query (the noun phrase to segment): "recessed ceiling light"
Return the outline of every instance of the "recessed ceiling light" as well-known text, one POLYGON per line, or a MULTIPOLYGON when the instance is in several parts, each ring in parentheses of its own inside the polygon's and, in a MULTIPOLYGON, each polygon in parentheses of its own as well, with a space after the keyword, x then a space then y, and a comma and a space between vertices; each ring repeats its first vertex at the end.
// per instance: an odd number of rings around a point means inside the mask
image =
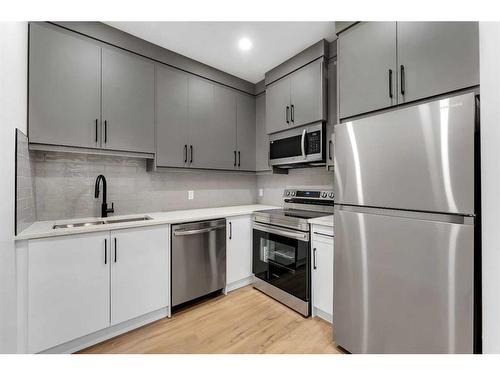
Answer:
POLYGON ((249 38, 245 37, 244 37, 239 40, 238 45, 241 51, 246 51, 250 50, 252 46, 252 42, 249 38))

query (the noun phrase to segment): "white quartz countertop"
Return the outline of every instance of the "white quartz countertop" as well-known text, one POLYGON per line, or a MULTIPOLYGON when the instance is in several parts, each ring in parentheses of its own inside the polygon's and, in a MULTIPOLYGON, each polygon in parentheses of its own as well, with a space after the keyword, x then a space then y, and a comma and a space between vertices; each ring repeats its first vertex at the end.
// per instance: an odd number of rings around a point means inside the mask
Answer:
POLYGON ((312 224, 327 226, 334 228, 334 216, 332 215, 327 215, 329 216, 324 216, 311 219, 308 220, 309 223, 312 224))
POLYGON ((84 227, 53 229, 53 225, 62 224, 73 223, 102 220, 96 217, 67 220, 57 220, 36 222, 20 233, 14 238, 17 240, 22 240, 51 237, 112 230, 166 224, 171 224, 230 217, 251 214, 256 211, 279 208, 280 207, 255 204, 253 205, 247 205, 196 209, 138 214, 128 215, 111 216, 106 219, 121 219, 144 216, 149 216, 151 220, 96 225, 84 227))

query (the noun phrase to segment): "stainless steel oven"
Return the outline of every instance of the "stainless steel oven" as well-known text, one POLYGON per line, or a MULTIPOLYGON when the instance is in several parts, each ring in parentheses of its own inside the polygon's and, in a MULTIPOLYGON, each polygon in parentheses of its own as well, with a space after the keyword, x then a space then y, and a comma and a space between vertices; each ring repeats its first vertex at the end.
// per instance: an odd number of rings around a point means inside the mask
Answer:
POLYGON ((284 207, 280 209, 274 209, 255 212, 253 226, 253 272, 255 276, 253 286, 305 316, 310 315, 310 285, 311 281, 310 226, 308 220, 317 217, 333 214, 333 191, 320 191, 287 189, 284 193, 284 207))
POLYGON ((253 285, 279 300, 285 297, 284 302, 295 310, 306 316, 309 316, 310 278, 309 233, 290 229, 279 228, 272 225, 255 223, 253 229, 253 269, 256 279, 253 285), (259 280, 266 282, 259 284, 259 280))
POLYGON ((325 160, 325 125, 321 123, 310 125, 296 128, 269 135, 270 142, 269 163, 272 166, 276 166, 284 168, 291 168, 305 164, 324 164, 325 160))

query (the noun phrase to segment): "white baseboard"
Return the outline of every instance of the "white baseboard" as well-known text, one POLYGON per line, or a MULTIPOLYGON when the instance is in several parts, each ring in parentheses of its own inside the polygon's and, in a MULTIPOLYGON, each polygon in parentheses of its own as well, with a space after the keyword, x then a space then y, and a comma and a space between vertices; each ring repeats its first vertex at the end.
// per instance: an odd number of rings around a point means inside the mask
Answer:
POLYGON ((147 324, 160 319, 170 316, 170 307, 166 307, 152 312, 130 320, 104 329, 51 348, 40 352, 41 353, 64 354, 73 353, 96 344, 147 324))
POLYGON ((313 307, 313 316, 316 316, 330 323, 334 322, 333 321, 333 315, 315 307, 313 307))
POLYGON ((225 294, 232 291, 243 287, 249 285, 251 285, 253 281, 253 275, 248 277, 231 283, 227 285, 226 286, 225 290, 225 294))

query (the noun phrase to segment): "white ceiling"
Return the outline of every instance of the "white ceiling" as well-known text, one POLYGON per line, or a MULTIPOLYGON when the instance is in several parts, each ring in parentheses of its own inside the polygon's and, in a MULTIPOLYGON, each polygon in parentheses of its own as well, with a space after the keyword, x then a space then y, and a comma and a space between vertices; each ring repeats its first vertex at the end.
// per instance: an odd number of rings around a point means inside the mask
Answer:
POLYGON ((335 22, 330 22, 107 22, 105 23, 153 43, 254 83, 264 79, 264 73, 316 42, 324 38, 331 42, 335 37, 335 22), (252 41, 253 47, 248 51, 239 51, 238 42, 241 37, 247 37, 252 41))

